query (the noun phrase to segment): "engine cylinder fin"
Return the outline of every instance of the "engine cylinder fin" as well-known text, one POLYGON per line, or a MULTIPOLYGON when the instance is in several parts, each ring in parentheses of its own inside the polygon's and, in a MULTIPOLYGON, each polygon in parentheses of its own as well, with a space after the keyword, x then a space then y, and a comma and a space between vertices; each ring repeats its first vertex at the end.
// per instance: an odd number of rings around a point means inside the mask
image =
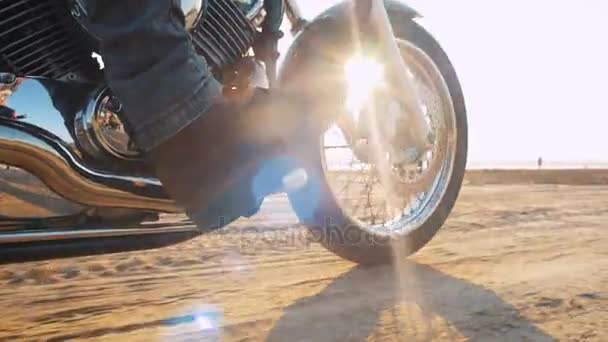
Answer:
POLYGON ((85 40, 89 39, 71 16, 68 8, 69 2, 64 0, 1 0, 0 5, 0 65, 3 71, 9 71, 20 76, 47 76, 51 78, 61 79, 67 76, 82 76, 86 79, 99 77, 101 74, 94 60, 90 57, 91 45, 85 40))
POLYGON ((56 67, 60 68, 64 68, 71 64, 80 63, 81 60, 79 56, 72 56, 71 59, 67 59, 63 60, 60 62, 56 63, 56 67))
POLYGON ((41 31, 35 33, 34 35, 26 37, 22 39, 18 42, 19 48, 14 50, 10 46, 0 49, 0 51, 5 51, 9 52, 6 55, 10 57, 18 55, 24 51, 35 48, 36 45, 50 40, 55 40, 59 36, 61 36, 61 32, 57 31, 52 32, 45 36, 44 34, 48 31, 54 29, 51 25, 48 29, 41 31), (41 38, 36 37, 39 35, 44 35, 41 38))
MULTIPOLYGON (((8 23, 12 21, 18 21, 22 17, 26 17, 33 12, 39 11, 39 10, 44 8, 46 4, 42 3, 40 3, 35 6, 27 9, 25 9, 20 11, 15 15, 1 21, 0 20, 0 25, 3 25, 8 23)), ((32 20, 31 18, 30 21, 32 20)))
POLYGON ((14 2, 14 3, 4 7, 0 8, 0 15, 12 9, 25 3, 28 0, 22 0, 20 1, 14 2))
POLYGON ((223 8, 219 7, 220 8, 212 8, 209 12, 218 11, 217 15, 211 15, 210 18, 216 18, 220 21, 223 28, 230 31, 230 34, 227 34, 226 37, 231 38, 233 43, 238 44, 239 49, 247 48, 248 43, 246 37, 243 37, 236 29, 239 25, 234 18, 234 17, 229 15, 223 8))
POLYGON ((246 28, 251 26, 251 25, 248 19, 245 15, 242 15, 242 11, 234 1, 230 1, 230 3, 225 6, 222 6, 221 9, 225 11, 230 17, 238 21, 238 23, 242 28, 246 28))
MULTIPOLYGON (((13 51, 6 55, 11 56, 18 56, 14 59, 15 63, 20 63, 30 58, 34 58, 35 55, 40 53, 41 50, 52 51, 49 49, 54 49, 58 47, 61 47, 69 45, 74 45, 73 43, 65 41, 61 38, 54 37, 49 39, 42 39, 36 43, 40 44, 36 49, 32 49, 32 51, 22 54, 23 50, 19 51, 13 51)), ((26 67, 30 66, 28 65, 37 61, 36 59, 30 61, 22 67, 26 67)), ((44 56, 40 57, 44 59, 44 56)))
MULTIPOLYGON (((30 25, 38 21, 40 21, 47 18, 52 16, 50 14, 46 14, 38 17, 32 18, 25 21, 19 21, 19 25, 11 26, 11 28, 6 30, 2 30, 2 35, 7 35, 12 32, 27 28, 30 25)), ((6 21, 4 22, 0 22, 0 27, 5 24, 10 23, 10 21, 6 21)))
POLYGON ((196 48, 199 53, 205 57, 212 68, 216 70, 228 65, 232 64, 238 60, 244 55, 253 44, 256 32, 246 16, 232 0, 209 0, 204 18, 194 30, 193 33, 196 48))
POLYGON ((37 69, 41 67, 45 66, 63 58, 68 58, 66 57, 74 55, 68 50, 76 45, 76 42, 69 42, 65 43, 60 46, 47 46, 47 55, 40 56, 35 59, 30 60, 30 61, 23 65, 23 68, 32 68, 37 69), (37 63, 42 63, 38 66, 37 63))
POLYGON ((224 54, 220 51, 217 51, 216 44, 212 44, 203 37, 202 38, 200 33, 194 33, 193 36, 193 41, 196 49, 200 51, 206 51, 210 52, 206 55, 207 61, 210 65, 222 65, 226 62, 221 59, 221 56, 224 54))
MULTIPOLYGON (((209 26, 214 30, 214 38, 219 42, 220 46, 237 46, 237 42, 231 37, 229 32, 224 28, 221 22, 214 17, 207 18, 212 25, 209 26)), ((238 50, 234 49, 228 50, 229 49, 224 49, 227 55, 231 58, 238 58, 239 56, 238 50)))
MULTIPOLYGON (((219 36, 219 32, 214 28, 210 26, 201 32, 201 39, 206 43, 210 45, 213 44, 214 46, 214 51, 220 51, 220 53, 216 58, 222 61, 222 65, 226 64, 232 59, 234 55, 230 52, 230 48, 224 45, 220 40, 219 36)), ((204 50, 204 55, 212 51, 204 50)))

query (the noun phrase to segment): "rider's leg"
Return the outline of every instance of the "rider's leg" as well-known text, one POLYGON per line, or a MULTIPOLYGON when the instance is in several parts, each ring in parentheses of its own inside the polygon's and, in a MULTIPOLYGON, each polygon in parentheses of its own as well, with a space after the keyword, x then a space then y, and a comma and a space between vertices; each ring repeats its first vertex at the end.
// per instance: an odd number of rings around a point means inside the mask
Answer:
POLYGON ((177 1, 171 0, 96 0, 87 2, 88 17, 87 28, 101 40, 101 51, 105 66, 105 76, 110 87, 123 104, 128 119, 132 126, 134 137, 140 148, 150 150, 178 132, 209 109, 221 94, 221 84, 213 78, 204 59, 197 55, 191 43, 190 38, 184 27, 184 18, 177 1))
POLYGON ((290 134, 290 113, 297 112, 292 103, 280 105, 263 95, 257 95, 249 105, 237 109, 221 101, 221 87, 208 70, 205 60, 196 54, 184 25, 183 14, 176 0, 88 0, 88 29, 101 40, 101 53, 104 59, 107 82, 117 97, 123 102, 127 119, 138 146, 147 152, 148 159, 157 171, 157 175, 169 193, 204 229, 210 222, 208 209, 213 201, 222 195, 226 205, 211 205, 218 211, 211 214, 218 216, 212 220, 229 221, 250 211, 258 205, 263 194, 253 194, 245 179, 253 177, 260 162, 271 155, 273 148, 281 144, 281 134, 290 134), (276 118, 280 119, 281 132, 261 128, 276 118), (227 215, 221 212, 226 207, 227 215))

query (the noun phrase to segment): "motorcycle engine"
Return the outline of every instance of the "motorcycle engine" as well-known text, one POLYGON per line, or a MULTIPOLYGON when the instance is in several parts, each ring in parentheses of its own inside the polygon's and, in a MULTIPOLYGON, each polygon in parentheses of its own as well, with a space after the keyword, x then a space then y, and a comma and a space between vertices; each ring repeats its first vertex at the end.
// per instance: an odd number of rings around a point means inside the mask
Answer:
MULTIPOLYGON (((85 0, 0 0, 2 4, 0 12, 0 72, 8 72, 21 76, 34 76, 62 80, 85 81, 95 80, 101 77, 101 73, 96 62, 91 56, 91 52, 96 50, 96 40, 81 25, 86 18, 85 0)), ((219 70, 239 60, 252 46, 257 31, 252 23, 255 17, 262 11, 263 0, 181 0, 186 19, 186 24, 192 36, 193 44, 197 51, 206 58, 212 69, 219 70)))
MULTIPOLYGON (((193 0, 202 4, 202 13, 198 22, 190 29, 194 45, 198 52, 205 57, 210 66, 216 70, 236 62, 247 52, 254 42, 256 31, 251 22, 254 8, 261 0, 256 1, 250 0, 193 0)), ((182 6, 187 2, 182 2, 182 6)))

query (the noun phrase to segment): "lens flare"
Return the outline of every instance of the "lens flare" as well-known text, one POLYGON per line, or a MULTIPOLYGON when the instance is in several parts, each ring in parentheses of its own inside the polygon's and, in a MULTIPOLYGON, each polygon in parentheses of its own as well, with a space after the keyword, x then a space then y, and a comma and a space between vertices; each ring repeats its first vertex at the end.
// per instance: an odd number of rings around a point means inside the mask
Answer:
POLYGON ((285 176, 284 176, 282 180, 283 188, 287 193, 299 190, 305 186, 308 182, 308 176, 307 171, 301 168, 297 168, 299 169, 294 170, 285 176))
POLYGON ((201 331, 207 331, 214 330, 217 328, 214 323, 209 317, 204 315, 200 315, 195 318, 195 323, 201 331))
POLYGON ((371 98, 375 90, 384 84, 384 66, 373 59, 360 55, 356 55, 347 61, 345 65, 345 74, 348 90, 346 101, 346 107, 350 113, 356 114, 360 112, 364 106, 371 98))

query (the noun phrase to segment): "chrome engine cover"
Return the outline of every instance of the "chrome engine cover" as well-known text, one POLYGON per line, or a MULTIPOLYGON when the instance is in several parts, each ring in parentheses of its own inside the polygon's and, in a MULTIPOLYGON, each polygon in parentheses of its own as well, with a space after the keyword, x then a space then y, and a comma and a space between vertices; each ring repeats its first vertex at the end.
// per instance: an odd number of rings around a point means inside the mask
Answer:
POLYGON ((199 23, 199 22, 203 15, 205 9, 206 1, 202 0, 181 0, 180 3, 182 11, 185 17, 185 25, 187 30, 190 30, 196 27, 199 23))
POLYGON ((90 155, 100 160, 107 160, 111 158, 134 161, 141 160, 142 156, 141 152, 132 143, 129 135, 121 118, 122 114, 122 106, 118 100, 112 95, 109 89, 104 87, 100 89, 93 91, 85 106, 76 113, 74 120, 74 129, 76 138, 81 147, 90 155))

